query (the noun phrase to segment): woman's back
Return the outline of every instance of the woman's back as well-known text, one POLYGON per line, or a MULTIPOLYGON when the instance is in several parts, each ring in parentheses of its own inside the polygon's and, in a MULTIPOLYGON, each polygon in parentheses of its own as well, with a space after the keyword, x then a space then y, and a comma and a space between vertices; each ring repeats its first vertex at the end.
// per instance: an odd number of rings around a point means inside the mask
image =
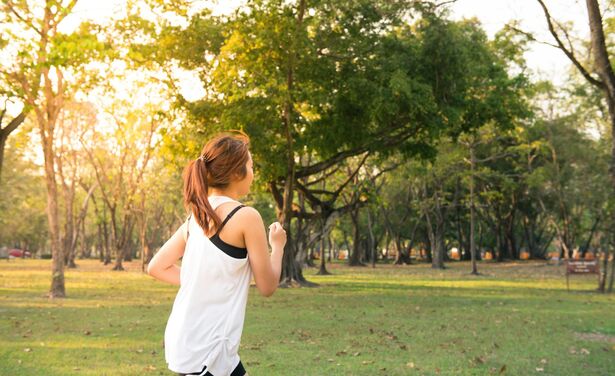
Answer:
POLYGON ((242 206, 227 196, 210 197, 210 203, 214 211, 224 204, 220 211, 226 213, 224 224, 214 235, 207 236, 195 220, 188 220, 187 240, 180 275, 181 286, 174 303, 165 333, 165 356, 171 370, 181 373, 189 373, 201 370, 206 366, 208 371, 215 375, 228 375, 239 363, 238 349, 242 331, 251 273, 247 252, 235 239, 234 245, 226 241, 228 237, 234 239, 240 231, 231 219, 242 206))

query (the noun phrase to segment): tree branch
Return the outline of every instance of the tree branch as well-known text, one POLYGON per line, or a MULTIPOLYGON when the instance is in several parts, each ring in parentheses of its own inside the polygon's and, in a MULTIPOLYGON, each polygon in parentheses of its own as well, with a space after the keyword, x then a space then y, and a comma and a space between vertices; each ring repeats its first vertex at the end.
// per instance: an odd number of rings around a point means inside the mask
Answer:
POLYGON ((360 169, 364 164, 368 157, 369 157, 370 153, 368 152, 363 158, 355 170, 348 178, 344 183, 340 185, 337 190, 333 193, 333 198, 332 196, 331 201, 334 201, 353 178, 356 176, 360 169))
POLYGON ((546 18, 549 30, 552 35, 556 41, 559 49, 565 53, 565 54, 573 64, 587 80, 589 82, 593 85, 601 89, 604 89, 604 83, 601 81, 594 78, 576 58, 572 51, 565 47, 558 34, 554 26, 552 17, 550 13, 543 0, 537 0, 542 8, 546 18))
MULTIPOLYGON (((10 121, 8 125, 4 128, 2 128, 0 123, 0 131, 1 133, 5 133, 5 131, 7 135, 13 132, 25 119, 27 114, 27 110, 22 110, 22 112, 17 116, 10 121)), ((4 111, 3 114, 4 116, 4 111)))
MULTIPOLYGON (((9 0, 10 1, 6 1, 4 5, 6 10, 13 14, 16 18, 22 22, 27 26, 35 31, 39 35, 43 36, 42 31, 35 26, 32 18, 23 16, 17 11, 13 2, 9 0)), ((25 11, 28 15, 33 13, 27 8, 27 2, 24 2, 25 7, 26 7, 25 11)))
POLYGON ((520 29, 516 27, 511 25, 506 26, 515 32, 524 36, 528 38, 528 40, 542 44, 544 44, 559 49, 559 46, 555 44, 549 42, 543 41, 536 39, 534 35, 533 34, 520 29))

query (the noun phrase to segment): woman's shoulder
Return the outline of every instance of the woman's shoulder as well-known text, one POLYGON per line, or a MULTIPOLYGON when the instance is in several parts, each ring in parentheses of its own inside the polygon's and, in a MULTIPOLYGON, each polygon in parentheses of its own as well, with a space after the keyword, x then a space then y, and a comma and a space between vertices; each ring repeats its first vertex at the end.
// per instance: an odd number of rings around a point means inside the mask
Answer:
POLYGON ((239 215, 247 219, 250 219, 261 218, 261 216, 257 209, 248 205, 239 203, 241 204, 236 206, 241 208, 237 210, 236 216, 237 215, 239 215))
POLYGON ((228 214, 232 213, 233 217, 251 219, 257 218, 261 218, 260 214, 258 210, 246 204, 234 200, 232 201, 228 201, 220 205, 216 211, 220 214, 226 213, 226 215, 223 215, 222 220, 228 214))

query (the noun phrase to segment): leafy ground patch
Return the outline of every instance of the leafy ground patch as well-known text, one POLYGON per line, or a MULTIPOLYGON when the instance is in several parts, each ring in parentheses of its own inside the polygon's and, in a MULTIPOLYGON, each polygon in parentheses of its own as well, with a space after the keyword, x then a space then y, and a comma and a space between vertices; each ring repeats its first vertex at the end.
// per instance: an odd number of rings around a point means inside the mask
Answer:
MULTIPOLYGON (((242 359, 251 376, 270 375, 541 375, 608 375, 615 367, 615 296, 595 294, 595 277, 575 276, 571 281, 572 292, 566 291, 563 267, 532 262, 480 263, 481 276, 470 276, 468 263, 451 263, 446 271, 432 270, 428 265, 360 267, 351 268, 340 264, 329 265, 332 276, 317 276, 314 269, 305 271, 307 278, 321 285, 317 288, 280 289, 272 298, 263 298, 251 289, 241 351, 242 359)), ((79 260, 79 268, 66 274, 68 298, 51 302, 44 296, 50 282, 49 260, 12 260, 0 262, 0 375, 171 375, 166 369, 161 338, 177 288, 157 282, 140 272, 138 264, 127 263, 127 272, 112 272, 94 260, 79 260)))

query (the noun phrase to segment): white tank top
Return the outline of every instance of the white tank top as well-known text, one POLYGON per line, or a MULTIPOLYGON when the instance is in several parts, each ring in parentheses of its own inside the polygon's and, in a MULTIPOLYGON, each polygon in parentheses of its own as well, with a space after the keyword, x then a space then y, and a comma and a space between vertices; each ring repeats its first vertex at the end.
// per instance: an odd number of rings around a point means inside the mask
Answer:
MULTIPOLYGON (((215 376, 229 376, 240 360, 238 352, 243 326, 251 274, 248 258, 235 258, 224 252, 210 240, 192 217, 188 222, 188 236, 182 261, 180 275, 180 287, 172 308, 165 332, 165 356, 169 369, 178 373, 209 372, 215 376)), ((225 196, 210 196, 209 201, 214 210, 221 204, 235 201, 225 196)))

